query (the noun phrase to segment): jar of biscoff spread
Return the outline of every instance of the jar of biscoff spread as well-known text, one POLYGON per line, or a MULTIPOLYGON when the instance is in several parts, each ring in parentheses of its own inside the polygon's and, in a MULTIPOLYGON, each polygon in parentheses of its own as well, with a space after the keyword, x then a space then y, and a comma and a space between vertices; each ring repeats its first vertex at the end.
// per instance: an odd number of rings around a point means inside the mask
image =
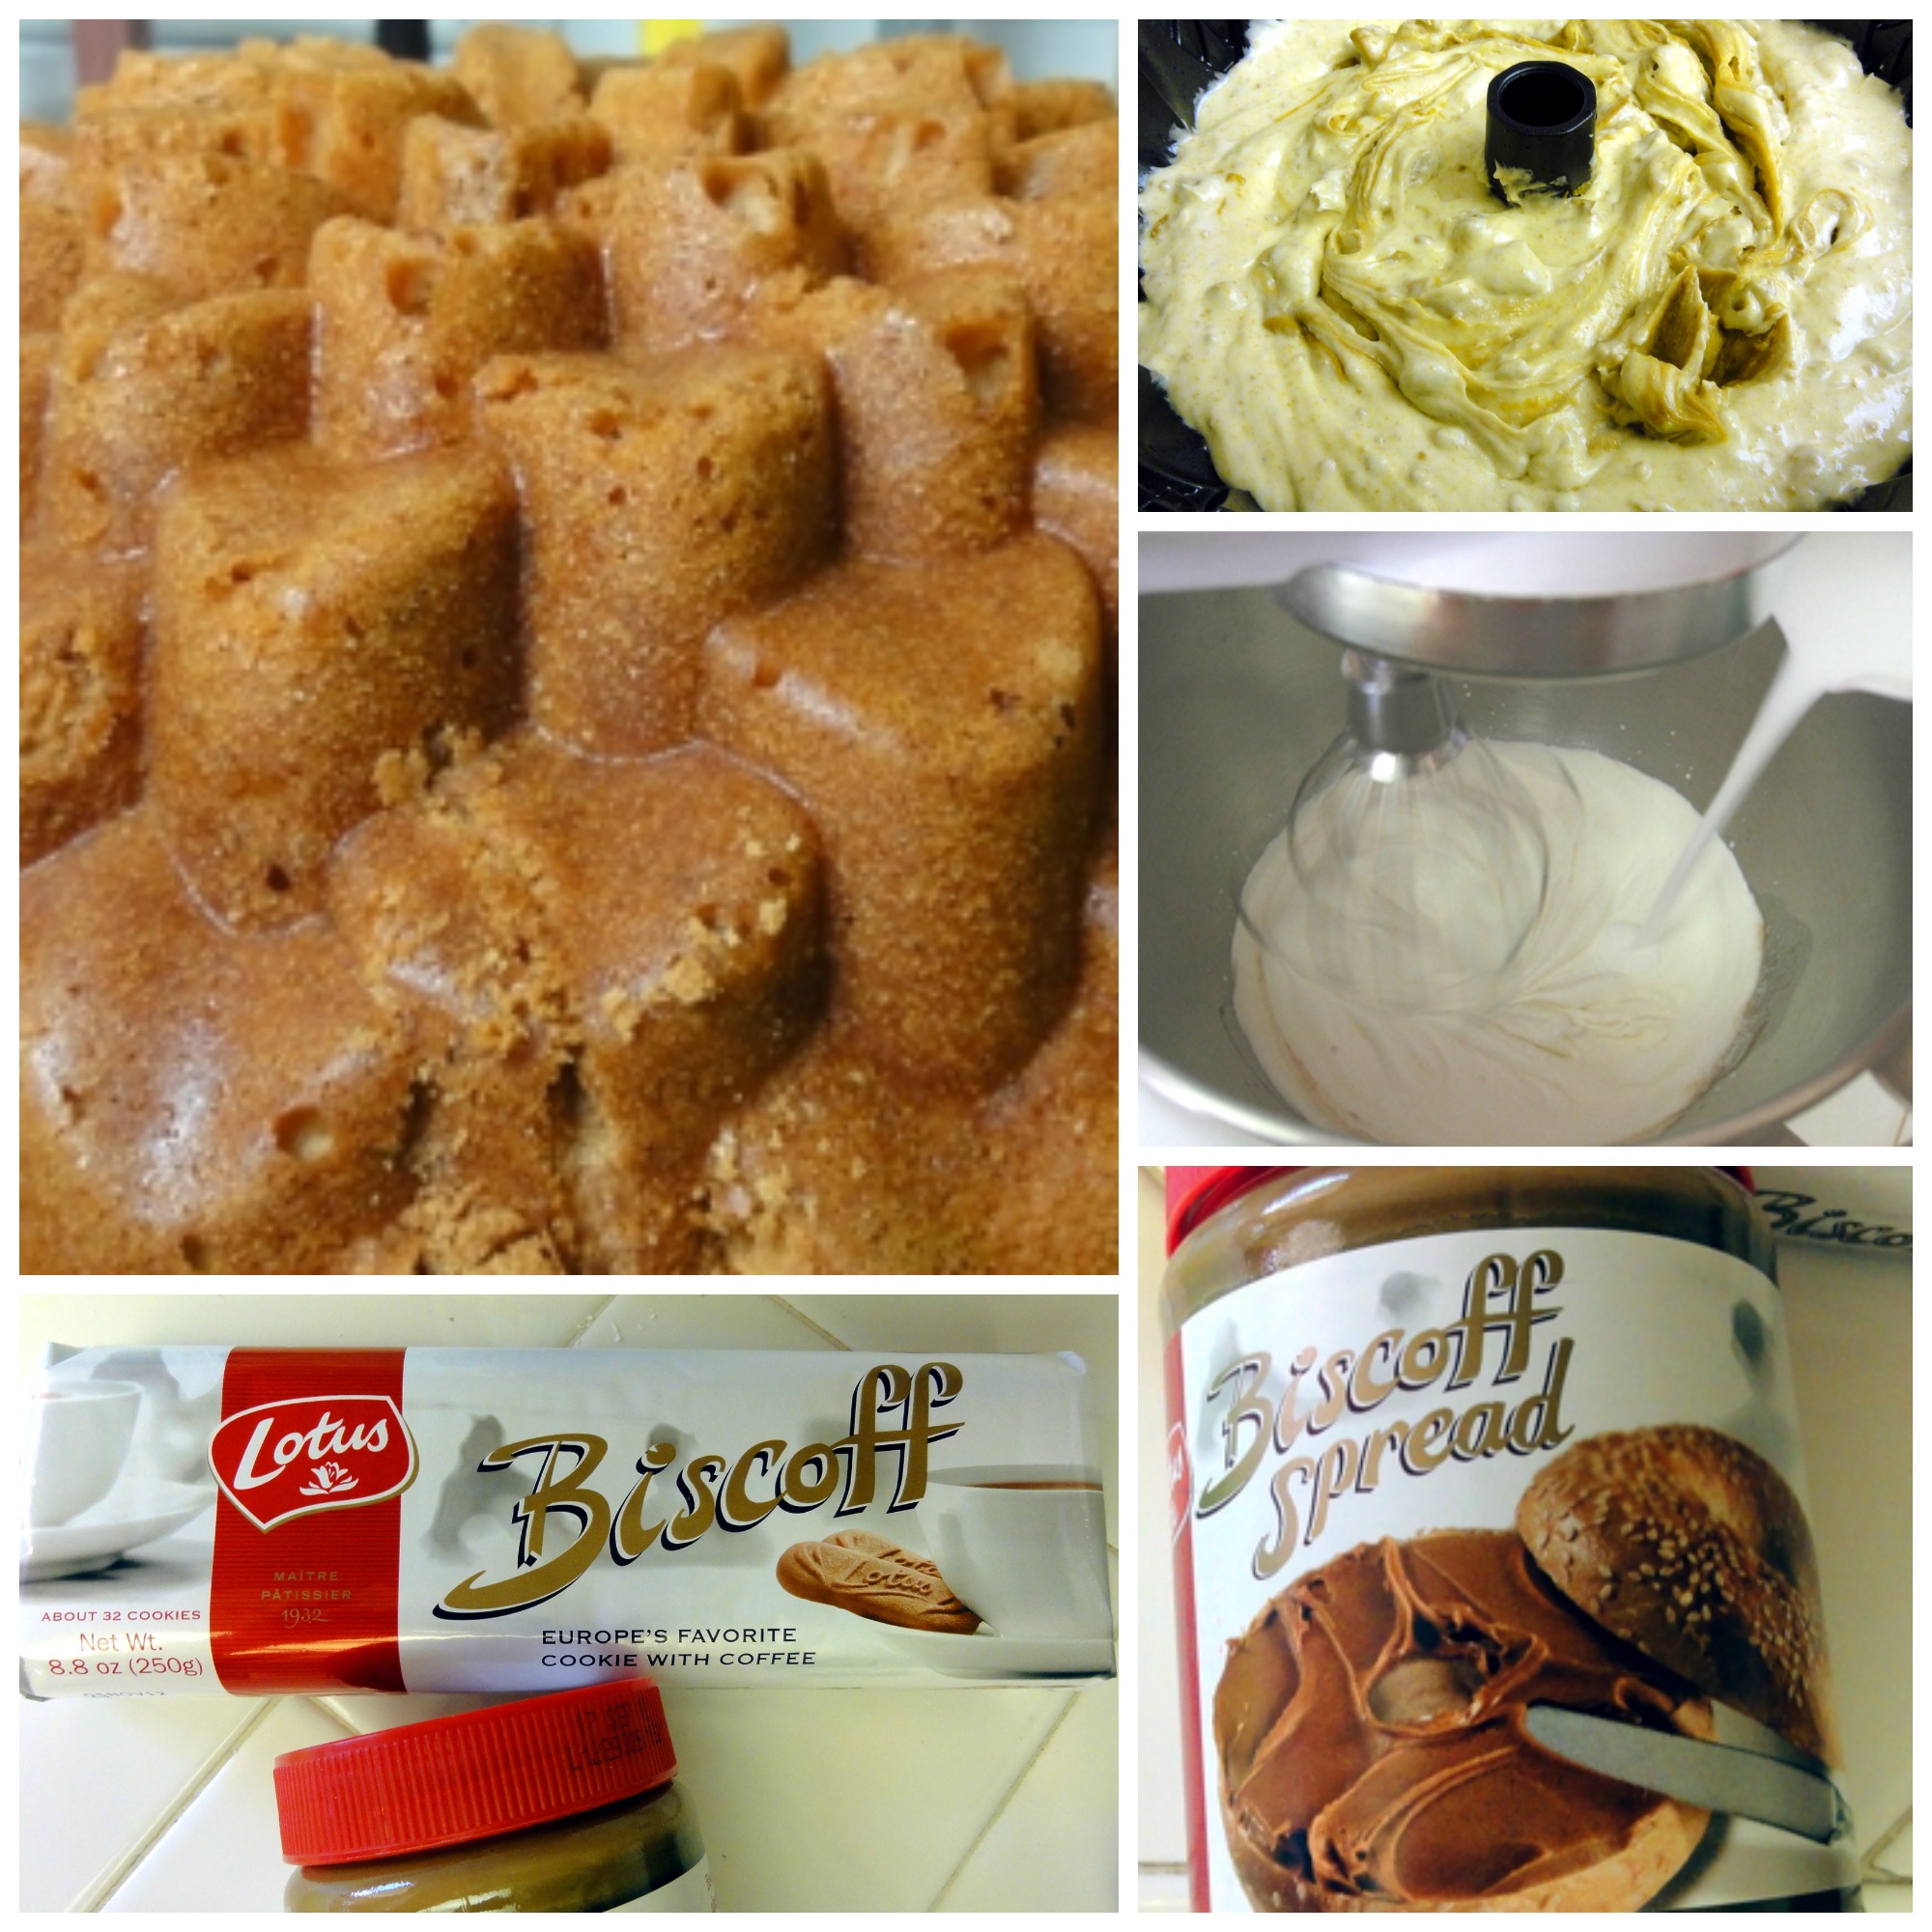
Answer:
POLYGON ((1858 1860, 1833 1770, 1840 1761, 1772 1236, 1743 1171, 1691 1168, 1169 1168, 1169 1264, 1162 1299, 1192 1905, 1199 1911, 1857 1909, 1858 1860))
POLYGON ((274 1764, 284 1858, 301 1868, 289 1879, 284 1903, 291 1912, 483 1912, 712 1911, 711 1880, 694 1803, 675 1781, 675 1760, 657 1688, 645 1681, 625 1680, 410 1725, 283 1754, 274 1764))

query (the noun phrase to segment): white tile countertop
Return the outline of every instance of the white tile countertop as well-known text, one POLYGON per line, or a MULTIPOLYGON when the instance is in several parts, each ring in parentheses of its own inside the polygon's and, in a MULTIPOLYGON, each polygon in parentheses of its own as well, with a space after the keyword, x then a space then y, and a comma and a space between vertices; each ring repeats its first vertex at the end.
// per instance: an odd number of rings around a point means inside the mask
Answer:
MULTIPOLYGON (((1848 1766, 1846 1782, 1864 1855, 1866 1910, 1911 1912, 1912 1441, 1912 1318, 1910 1251, 1848 1253, 1787 1238, 1779 1243, 1778 1265, 1790 1328, 1807 1480, 1848 1766)), ((1139 1887, 1142 1910, 1187 1910, 1177 1663, 1164 1465, 1165 1418, 1157 1293, 1164 1266, 1162 1194, 1154 1170, 1143 1170, 1140 1208, 1138 1322, 1139 1887)), ((1859 1214, 1910 1226, 1911 1170, 1845 1170, 1846 1195, 1859 1214)), ((1758 1186, 1821 1197, 1833 1189, 1821 1169, 1757 1168, 1758 1186)))
MULTIPOLYGON (((1120 1891, 1117 1684, 920 1690, 664 1688, 682 1782, 697 1803, 721 1910, 1113 1911, 1120 1891)), ((1092 1430, 1101 1452, 1110 1551, 1118 1551, 1120 1299, 1112 1294, 774 1294, 714 1291, 646 1295, 457 1294, 23 1295, 22 1378, 49 1341, 391 1347, 420 1345, 825 1350, 942 1346, 966 1352, 1074 1350, 1088 1361, 1092 1430)), ((277 1911, 288 1873, 279 1852, 270 1766, 281 1751, 499 1700, 409 1696, 227 1698, 21 1701, 21 1906, 24 1911, 277 1911)))

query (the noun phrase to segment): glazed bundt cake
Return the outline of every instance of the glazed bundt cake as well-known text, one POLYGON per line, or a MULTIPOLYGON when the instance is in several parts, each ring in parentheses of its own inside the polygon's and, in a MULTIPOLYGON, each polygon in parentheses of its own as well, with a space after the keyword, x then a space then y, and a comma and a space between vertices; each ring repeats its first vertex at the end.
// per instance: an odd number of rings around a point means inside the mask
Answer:
POLYGON ((440 71, 314 41, 178 60, 130 53, 63 128, 22 128, 22 1266, 35 1272, 1111 1271, 1117 1264, 1117 197, 1114 102, 1088 82, 1015 83, 997 51, 952 36, 895 39, 793 70, 779 29, 709 34, 648 63, 579 61, 555 34, 487 25, 440 71))

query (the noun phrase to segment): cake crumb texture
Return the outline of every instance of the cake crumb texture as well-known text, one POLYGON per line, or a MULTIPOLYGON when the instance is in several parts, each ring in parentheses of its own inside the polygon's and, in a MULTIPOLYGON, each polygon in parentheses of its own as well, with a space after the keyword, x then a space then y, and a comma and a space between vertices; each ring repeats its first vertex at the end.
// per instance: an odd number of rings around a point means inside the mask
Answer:
POLYGON ((793 69, 782 30, 753 26, 685 40, 656 61, 581 60, 551 31, 492 22, 466 32, 447 71, 313 39, 178 59, 129 52, 63 128, 21 128, 21 1267, 88 1273, 1109 1272, 1117 1268, 1118 1081, 1116 105, 1092 82, 1015 83, 999 51, 955 35, 911 35, 793 69))

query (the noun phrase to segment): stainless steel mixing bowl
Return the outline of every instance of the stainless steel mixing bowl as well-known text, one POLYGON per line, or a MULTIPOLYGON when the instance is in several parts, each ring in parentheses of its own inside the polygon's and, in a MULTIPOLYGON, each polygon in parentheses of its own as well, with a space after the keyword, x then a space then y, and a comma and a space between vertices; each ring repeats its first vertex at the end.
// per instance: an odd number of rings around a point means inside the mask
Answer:
MULTIPOLYGON (((1282 822, 1300 778, 1341 727, 1343 689, 1337 647, 1300 627, 1263 589, 1148 596, 1140 604, 1140 1024, 1145 1077, 1169 1100, 1281 1145, 1335 1144, 1340 1137, 1299 1119, 1259 1074, 1233 1019, 1230 956, 1237 860, 1266 824, 1282 822)), ((1662 1138, 1680 1144, 1746 1146, 1908 1041, 1911 960, 1911 706, 1849 694, 1822 700, 1786 744, 1736 819, 1729 839, 1765 917, 1768 1000, 1751 1048, 1662 1138)), ((1599 750, 1670 783, 1701 809, 1713 795, 1777 664, 1783 642, 1773 625, 1719 652, 1662 670, 1605 681, 1457 683, 1464 718, 1477 732, 1599 750)))

